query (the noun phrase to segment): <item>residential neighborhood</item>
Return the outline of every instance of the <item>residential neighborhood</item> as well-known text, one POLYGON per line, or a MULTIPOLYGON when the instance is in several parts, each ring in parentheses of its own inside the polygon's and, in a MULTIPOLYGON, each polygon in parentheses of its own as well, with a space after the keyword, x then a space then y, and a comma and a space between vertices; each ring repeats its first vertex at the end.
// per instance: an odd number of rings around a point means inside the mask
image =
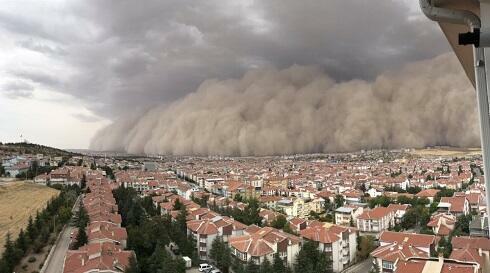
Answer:
MULTIPOLYGON (((75 228, 69 239, 69 249, 65 255, 62 272, 91 272, 97 270, 107 272, 130 272, 136 266, 140 271, 153 267, 148 262, 152 255, 161 255, 166 264, 170 263, 176 272, 190 271, 204 263, 223 272, 253 272, 254 267, 260 268, 275 265, 296 272, 305 262, 304 253, 313 246, 322 258, 325 272, 337 273, 360 268, 369 272, 423 272, 429 267, 439 272, 455 267, 482 273, 488 265, 488 221, 480 157, 454 158, 413 157, 405 151, 373 152, 366 153, 323 156, 228 158, 168 157, 123 159, 115 156, 78 155, 64 159, 62 164, 33 177, 29 183, 52 187, 77 187, 82 189, 79 212, 74 215, 75 228), (151 238, 139 233, 149 229, 162 229, 149 252, 142 252, 143 244, 151 238)), ((15 160, 33 166, 41 156, 14 156, 3 157, 4 169, 15 160)))

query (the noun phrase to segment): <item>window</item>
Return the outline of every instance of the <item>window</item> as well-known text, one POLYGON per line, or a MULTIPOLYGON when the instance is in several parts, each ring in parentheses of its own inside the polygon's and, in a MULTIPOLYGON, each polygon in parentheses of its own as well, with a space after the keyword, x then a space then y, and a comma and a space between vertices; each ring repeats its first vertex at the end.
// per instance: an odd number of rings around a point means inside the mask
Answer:
POLYGON ((385 269, 393 269, 393 263, 388 261, 382 261, 382 267, 385 269))

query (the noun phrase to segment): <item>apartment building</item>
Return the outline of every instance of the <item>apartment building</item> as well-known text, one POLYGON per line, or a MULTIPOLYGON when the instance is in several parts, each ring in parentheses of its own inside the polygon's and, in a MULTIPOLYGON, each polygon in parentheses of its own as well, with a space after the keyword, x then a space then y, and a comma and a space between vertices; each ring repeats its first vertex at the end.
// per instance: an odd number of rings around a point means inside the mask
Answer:
POLYGON ((325 223, 317 222, 307 227, 307 228, 300 231, 300 237, 319 243, 319 251, 324 252, 328 260, 332 261, 332 268, 333 272, 340 272, 355 262, 357 251, 357 231, 353 228, 325 223))
MULTIPOLYGON (((191 220, 187 222, 188 234, 191 234, 196 241, 196 247, 198 251, 198 255, 201 260, 207 260, 209 256, 213 241, 217 236, 221 236, 226 243, 229 239, 231 237, 242 235, 246 227, 247 226, 235 220, 225 216, 219 216, 212 215, 215 217, 211 218, 198 220, 191 220)), ((205 216, 201 218, 206 218, 205 216)))
POLYGON ((380 246, 371 253, 373 260, 373 265, 378 268, 381 273, 391 273, 395 271, 398 262, 405 261, 409 258, 413 257, 430 258, 431 251, 435 251, 436 237, 433 235, 427 235, 385 231, 381 233, 379 238, 380 246))
POLYGON ((281 258, 289 265, 292 266, 296 256, 300 249, 301 239, 298 237, 270 227, 259 228, 255 226, 245 229, 244 235, 236 236, 229 238, 229 243, 232 255, 245 263, 251 260, 257 264, 261 264, 266 258, 270 261, 273 261, 274 254, 278 253, 281 258))
POLYGON ((379 207, 369 210, 364 210, 364 212, 358 217, 357 222, 357 227, 360 232, 370 233, 374 233, 376 234, 385 230, 395 225, 394 218, 394 211, 391 209, 383 207, 379 207))

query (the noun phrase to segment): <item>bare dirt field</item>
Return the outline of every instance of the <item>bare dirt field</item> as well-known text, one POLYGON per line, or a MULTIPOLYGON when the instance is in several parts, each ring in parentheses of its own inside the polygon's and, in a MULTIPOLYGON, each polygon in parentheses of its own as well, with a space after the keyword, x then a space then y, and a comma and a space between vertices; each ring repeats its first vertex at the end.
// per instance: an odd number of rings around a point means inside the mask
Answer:
POLYGON ((445 147, 439 147, 435 148, 415 149, 411 152, 411 153, 418 156, 427 157, 461 157, 468 156, 481 155, 481 149, 479 148, 465 148, 445 147))
POLYGON ((34 217, 37 211, 45 207, 47 201, 58 194, 58 191, 49 187, 21 181, 14 182, 8 182, 0 183, 0 253, 2 253, 7 233, 10 232, 12 239, 15 239, 20 229, 26 227, 30 214, 34 217))

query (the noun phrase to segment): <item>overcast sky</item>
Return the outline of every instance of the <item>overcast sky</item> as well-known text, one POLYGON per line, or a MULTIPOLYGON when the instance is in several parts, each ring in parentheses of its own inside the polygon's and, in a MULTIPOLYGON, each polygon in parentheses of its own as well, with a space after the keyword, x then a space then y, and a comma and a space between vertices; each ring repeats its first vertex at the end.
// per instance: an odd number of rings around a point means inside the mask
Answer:
POLYGON ((211 0, 201 1, 179 0, 149 0, 143 1, 111 0, 4 0, 0 6, 0 110, 0 141, 19 141, 21 133, 28 141, 64 148, 86 148, 95 132, 112 121, 129 113, 176 100, 195 90, 203 80, 211 78, 238 78, 251 68, 263 67, 286 68, 294 64, 318 66, 338 81, 357 79, 371 80, 381 73, 411 62, 431 58, 450 50, 437 26, 423 17, 416 6, 418 1, 382 0, 261 0, 211 0))

